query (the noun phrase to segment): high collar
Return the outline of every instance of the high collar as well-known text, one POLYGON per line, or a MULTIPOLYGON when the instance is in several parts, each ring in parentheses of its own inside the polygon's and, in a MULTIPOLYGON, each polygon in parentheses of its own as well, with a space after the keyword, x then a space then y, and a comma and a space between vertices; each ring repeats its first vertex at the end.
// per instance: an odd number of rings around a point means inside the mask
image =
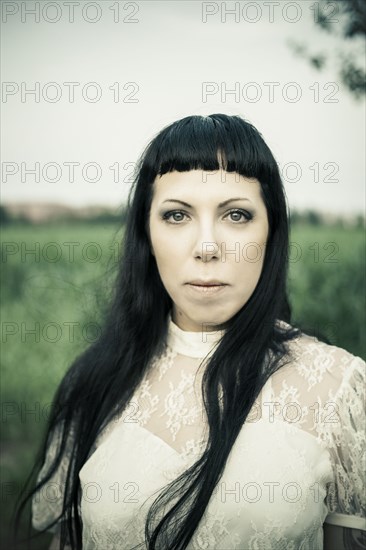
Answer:
POLYGON ((215 345, 225 333, 225 330, 217 331, 205 331, 193 332, 183 330, 174 323, 171 316, 171 309, 168 315, 168 328, 167 343, 172 350, 179 354, 195 358, 202 358, 212 351, 215 345))

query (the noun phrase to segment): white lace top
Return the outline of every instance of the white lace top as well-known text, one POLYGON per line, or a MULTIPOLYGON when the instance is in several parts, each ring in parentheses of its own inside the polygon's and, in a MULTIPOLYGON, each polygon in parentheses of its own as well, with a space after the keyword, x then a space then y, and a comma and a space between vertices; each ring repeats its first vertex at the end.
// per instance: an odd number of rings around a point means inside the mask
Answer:
MULTIPOLYGON (((365 361, 341 348, 323 343, 313 337, 302 335, 291 342, 290 347, 295 359, 272 375, 262 390, 230 453, 224 472, 214 492, 198 527, 188 546, 188 550, 233 550, 237 549, 274 550, 323 549, 323 522, 366 530, 365 449, 365 361)), ((83 550, 117 550, 146 549, 144 530, 147 511, 161 489, 196 461, 207 440, 206 417, 201 395, 202 367, 196 372, 199 364, 221 336, 221 332, 185 332, 172 321, 169 313, 169 331, 165 352, 153 361, 153 367, 144 378, 124 412, 102 431, 79 474, 82 490, 80 508, 83 524, 83 550)), ((43 489, 34 496, 32 504, 32 524, 35 529, 41 529, 61 511, 61 496, 67 460, 67 453, 59 470, 43 489)), ((38 479, 46 472, 57 445, 54 439, 38 479)), ((57 532, 58 525, 49 531, 57 532)))

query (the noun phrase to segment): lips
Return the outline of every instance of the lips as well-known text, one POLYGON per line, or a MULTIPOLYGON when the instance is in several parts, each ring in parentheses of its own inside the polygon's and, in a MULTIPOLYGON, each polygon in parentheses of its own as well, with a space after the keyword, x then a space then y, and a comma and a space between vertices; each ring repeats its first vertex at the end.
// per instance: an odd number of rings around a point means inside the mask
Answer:
POLYGON ((211 286, 225 286, 226 284, 220 281, 216 280, 206 280, 208 281, 202 280, 193 280, 186 284, 188 284, 198 286, 202 286, 206 287, 211 286))
POLYGON ((189 290, 190 297, 194 297, 195 301, 198 297, 199 300, 203 299, 208 299, 213 300, 217 296, 222 295, 225 291, 227 284, 220 283, 208 284, 209 283, 203 284, 201 280, 200 283, 202 284, 185 283, 189 290))

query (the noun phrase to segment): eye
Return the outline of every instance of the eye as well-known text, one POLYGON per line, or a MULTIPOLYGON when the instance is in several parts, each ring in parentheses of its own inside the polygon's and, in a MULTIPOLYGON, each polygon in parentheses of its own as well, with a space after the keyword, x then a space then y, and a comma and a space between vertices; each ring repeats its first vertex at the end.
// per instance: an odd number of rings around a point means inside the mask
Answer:
POLYGON ((175 220, 175 222, 173 222, 169 221, 171 217, 172 216, 176 216, 177 214, 181 216, 183 216, 186 214, 182 211, 178 210, 173 210, 175 211, 169 211, 165 213, 162 215, 162 219, 168 223, 174 224, 178 224, 178 223, 183 220, 175 220))
POLYGON ((239 215, 243 216, 245 219, 241 221, 237 220, 233 220, 236 221, 238 223, 246 223, 246 222, 251 220, 253 217, 251 213, 244 210, 238 209, 232 209, 227 215, 227 216, 231 216, 232 214, 239 215))

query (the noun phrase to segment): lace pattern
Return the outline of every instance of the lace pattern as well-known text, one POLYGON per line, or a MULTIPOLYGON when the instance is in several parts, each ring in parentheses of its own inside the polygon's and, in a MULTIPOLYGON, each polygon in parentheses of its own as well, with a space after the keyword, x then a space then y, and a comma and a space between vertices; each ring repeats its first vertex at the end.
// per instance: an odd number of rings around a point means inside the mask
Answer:
MULTIPOLYGON (((326 344, 306 335, 302 335, 290 343, 293 360, 274 373, 263 388, 231 451, 222 477, 216 487, 199 526, 189 544, 189 550, 238 549, 245 547, 254 550, 321 549, 323 544, 323 523, 336 515, 346 527, 348 518, 365 530, 366 493, 364 473, 366 469, 365 436, 365 361, 340 348, 326 344)), ((147 511, 159 492, 199 458, 207 443, 207 422, 201 392, 203 368, 198 369, 202 359, 212 349, 220 335, 200 341, 197 333, 182 332, 170 319, 167 344, 164 352, 155 359, 121 417, 107 425, 96 440, 95 449, 79 473, 83 494, 80 510, 83 521, 83 546, 86 550, 145 549, 144 533, 147 511)), ((32 502, 33 528, 41 529, 60 512, 60 500, 47 499, 44 492, 32 502)), ((67 453, 53 480, 59 488, 63 487, 67 462, 67 453)), ((39 477, 46 472, 55 453, 58 440, 54 438, 39 477)))

